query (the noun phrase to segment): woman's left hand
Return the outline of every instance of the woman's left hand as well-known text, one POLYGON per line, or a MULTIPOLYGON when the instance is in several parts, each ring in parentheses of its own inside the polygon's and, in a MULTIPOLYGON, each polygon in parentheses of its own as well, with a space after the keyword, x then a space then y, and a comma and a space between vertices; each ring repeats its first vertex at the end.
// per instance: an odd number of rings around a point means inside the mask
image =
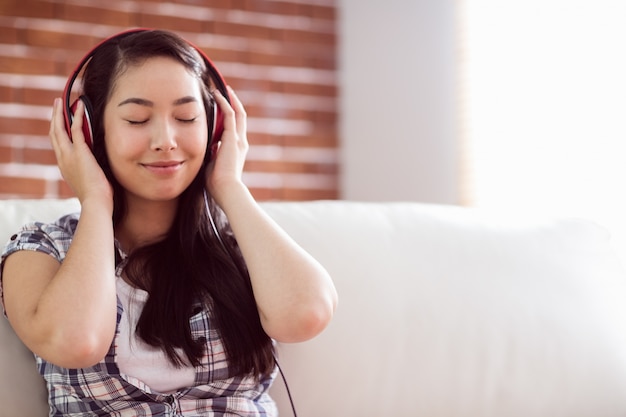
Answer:
POLYGON ((224 116, 224 130, 220 141, 215 149, 212 162, 207 166, 207 174, 206 187, 215 200, 220 204, 228 192, 238 186, 242 185, 242 174, 246 156, 249 148, 247 137, 247 115, 241 102, 232 89, 228 87, 229 95, 231 103, 216 89, 213 94, 216 102, 224 116))
POLYGON ((224 132, 215 156, 208 168, 206 185, 209 192, 226 214, 246 264, 263 329, 273 339, 279 342, 299 342, 312 338, 324 329, 333 315, 337 301, 336 289, 327 271, 309 254, 305 251, 257 204, 249 190, 242 181, 242 173, 248 146, 246 131, 246 114, 242 104, 233 91, 229 89, 232 107, 221 94, 215 92, 215 100, 224 114, 224 132))

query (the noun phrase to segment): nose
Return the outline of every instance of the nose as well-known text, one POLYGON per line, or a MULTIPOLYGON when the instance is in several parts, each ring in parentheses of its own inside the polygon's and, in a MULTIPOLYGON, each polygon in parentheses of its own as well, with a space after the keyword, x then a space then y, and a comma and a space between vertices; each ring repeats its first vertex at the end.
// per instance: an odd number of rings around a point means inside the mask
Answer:
POLYGON ((173 150, 177 148, 176 132, 172 125, 166 121, 162 121, 164 122, 155 124, 155 128, 152 135, 151 149, 157 151, 169 151, 173 150))

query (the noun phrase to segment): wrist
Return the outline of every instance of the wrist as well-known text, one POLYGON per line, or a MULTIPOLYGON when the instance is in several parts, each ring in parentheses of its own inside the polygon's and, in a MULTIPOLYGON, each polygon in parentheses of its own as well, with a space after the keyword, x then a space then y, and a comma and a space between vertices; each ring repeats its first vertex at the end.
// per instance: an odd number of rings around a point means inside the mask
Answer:
POLYGON ((235 181, 227 184, 221 184, 220 187, 211 187, 208 191, 209 193, 217 203, 227 214, 233 208, 238 206, 247 201, 253 201, 252 195, 246 185, 240 181, 235 181))
POLYGON ((113 203, 112 198, 104 197, 100 195, 94 195, 92 196, 87 196, 80 199, 81 207, 82 212, 98 213, 104 217, 112 218, 113 210, 113 203))

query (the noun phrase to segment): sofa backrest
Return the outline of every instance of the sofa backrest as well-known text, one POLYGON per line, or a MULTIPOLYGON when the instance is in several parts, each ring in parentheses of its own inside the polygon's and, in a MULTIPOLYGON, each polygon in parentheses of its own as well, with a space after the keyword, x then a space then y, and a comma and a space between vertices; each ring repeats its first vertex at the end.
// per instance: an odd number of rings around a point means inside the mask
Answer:
MULTIPOLYGON (((47 392, 42 379, 36 371, 33 355, 17 338, 6 319, 0 317, 0 417, 15 417, 20 416, 35 417, 48 415, 47 392)), ((63 214, 79 210, 78 200, 73 199, 66 200, 0 200, 0 244, 3 248, 10 237, 21 225, 31 221, 51 221, 63 214)))
MULTIPOLYGON (((329 327, 315 339, 301 344, 279 344, 279 358, 300 417, 392 416, 466 417, 609 417, 626 416, 626 276, 605 230, 588 221, 571 219, 501 217, 484 211, 456 207, 409 203, 365 203, 329 201, 292 203, 263 203, 264 209, 331 272, 339 293, 339 307, 329 327)), ((15 338, 5 320, 0 320, 0 417, 46 416, 45 389, 35 371, 32 356, 15 338)), ((47 220, 79 207, 75 200, 63 201, 0 201, 0 241, 5 242, 20 224, 32 219, 47 220)), ((272 390, 283 416, 291 416, 284 385, 279 379, 272 390)))
POLYGON ((263 206, 290 235, 327 267, 337 286, 339 302, 335 317, 325 332, 310 342, 281 346, 281 359, 301 417, 327 416, 462 417, 609 417, 626 416, 626 276, 606 230, 586 220, 512 215, 459 207, 409 203, 314 202, 310 203, 273 203, 263 206))

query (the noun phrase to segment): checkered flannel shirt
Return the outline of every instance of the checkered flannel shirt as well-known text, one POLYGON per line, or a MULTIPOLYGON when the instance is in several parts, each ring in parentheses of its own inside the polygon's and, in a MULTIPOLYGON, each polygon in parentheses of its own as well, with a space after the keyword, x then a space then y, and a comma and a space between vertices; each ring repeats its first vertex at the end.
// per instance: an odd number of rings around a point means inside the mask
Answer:
MULTIPOLYGON (((190 320, 193 338, 207 340, 205 352, 201 365, 196 367, 195 385, 170 394, 155 393, 145 384, 121 374, 115 361, 119 324, 123 310, 118 297, 116 336, 105 358, 93 367, 78 369, 68 369, 57 366, 35 355, 37 368, 46 381, 49 393, 50 416, 161 416, 278 416, 275 402, 269 397, 268 390, 276 376, 276 369, 269 378, 262 379, 258 384, 253 377, 233 377, 229 375, 222 343, 215 329, 210 326, 210 318, 206 309, 198 308, 196 313, 190 320)), ((25 225, 10 239, 1 256, 1 263, 11 253, 21 250, 39 251, 50 255, 62 262, 70 246, 79 218, 79 214, 69 214, 50 224, 36 222, 25 225)), ((119 279, 122 267, 118 265, 116 273, 119 279)), ((0 299, 2 297, 1 274, 0 275, 0 299)))

